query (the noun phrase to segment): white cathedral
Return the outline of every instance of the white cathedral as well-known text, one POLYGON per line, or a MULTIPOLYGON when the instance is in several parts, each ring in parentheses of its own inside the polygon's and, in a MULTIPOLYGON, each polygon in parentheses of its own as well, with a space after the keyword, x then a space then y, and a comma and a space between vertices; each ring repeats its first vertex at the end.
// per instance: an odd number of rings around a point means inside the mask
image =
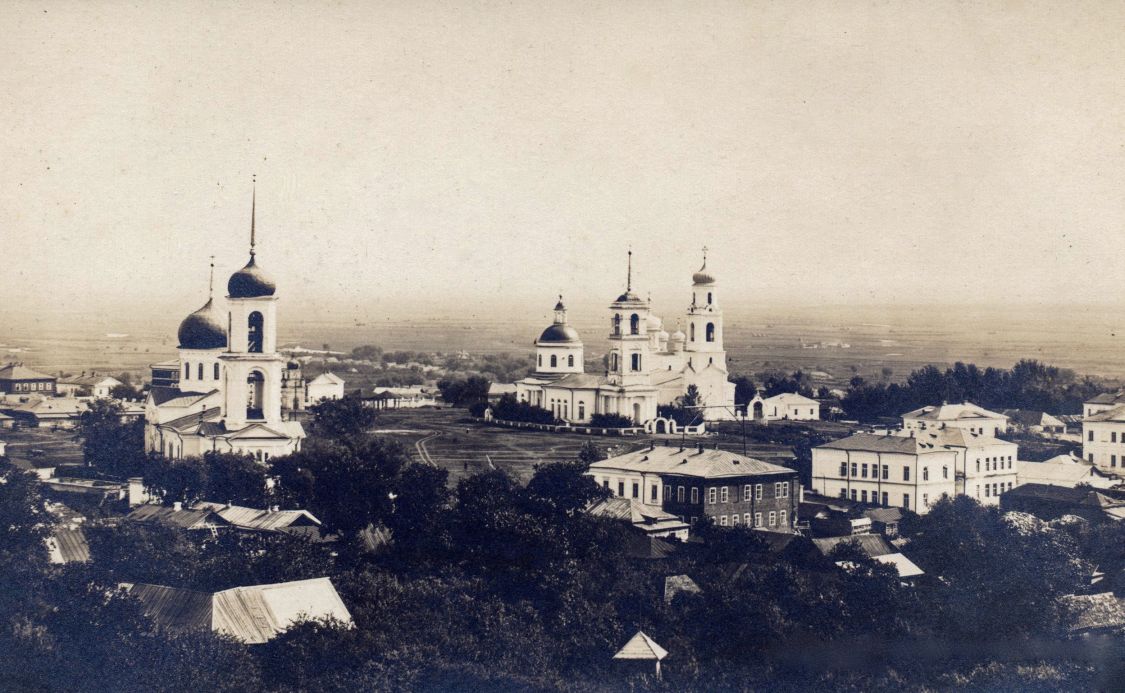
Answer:
POLYGON ((536 370, 516 384, 518 399, 550 410, 560 419, 575 424, 588 423, 593 415, 607 413, 626 416, 639 426, 657 417, 657 405, 672 404, 694 384, 702 398, 701 417, 706 420, 733 419, 735 386, 729 381, 723 339, 723 321, 715 277, 707 271, 705 249, 703 265, 693 276, 692 299, 686 314, 687 334, 679 330, 669 335, 660 318, 651 313, 650 301, 639 298, 631 287, 631 252, 626 290, 610 305, 611 317, 610 347, 605 374, 584 373, 584 348, 578 332, 567 324, 566 309, 561 298, 555 307, 554 322, 536 339, 536 370))
POLYGON ((284 359, 276 351, 276 286, 257 265, 255 255, 255 217, 256 195, 252 198, 250 261, 228 279, 225 307, 216 306, 212 295, 203 307, 184 318, 178 329, 180 374, 178 387, 152 387, 146 404, 145 449, 172 458, 199 456, 208 451, 250 454, 260 461, 297 451, 305 435, 300 422, 283 420, 282 403, 284 359))

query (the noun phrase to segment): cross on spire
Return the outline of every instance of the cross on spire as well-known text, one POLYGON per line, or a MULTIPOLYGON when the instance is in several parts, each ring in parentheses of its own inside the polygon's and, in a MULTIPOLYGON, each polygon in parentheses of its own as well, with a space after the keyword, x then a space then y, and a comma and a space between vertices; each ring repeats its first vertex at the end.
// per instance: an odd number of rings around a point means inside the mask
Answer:
POLYGON ((210 267, 209 290, 209 300, 213 299, 213 290, 214 268, 214 260, 215 256, 211 254, 210 259, 210 267))
POLYGON ((628 258, 627 281, 627 292, 631 291, 631 267, 632 251, 630 246, 628 250, 628 258))
POLYGON ((709 249, 705 244, 702 249, 703 257, 703 268, 705 268, 706 267, 707 255, 709 249))
POLYGON ((252 209, 251 228, 250 251, 251 258, 255 255, 256 235, 255 225, 256 209, 256 174, 252 174, 252 209))

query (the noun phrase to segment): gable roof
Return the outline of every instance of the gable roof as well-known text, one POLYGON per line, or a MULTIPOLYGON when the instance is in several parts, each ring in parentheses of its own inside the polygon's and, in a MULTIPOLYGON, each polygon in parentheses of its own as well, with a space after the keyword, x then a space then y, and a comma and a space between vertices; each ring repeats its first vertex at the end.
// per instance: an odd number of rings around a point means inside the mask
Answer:
POLYGON ((859 534, 854 535, 811 539, 820 552, 827 556, 840 545, 854 542, 864 554, 871 558, 887 555, 897 552, 881 535, 873 534, 859 534))
POLYGON ((1125 403, 1125 390, 1118 390, 1117 392, 1100 394, 1086 401, 1085 404, 1118 404, 1125 403))
POLYGON ((630 660, 652 660, 659 661, 667 657, 668 652, 643 632, 639 631, 613 656, 613 659, 630 660))
POLYGON ((344 385, 345 381, 338 376, 331 372, 326 372, 316 377, 307 384, 312 385, 344 385))
POLYGON ((56 377, 38 372, 25 367, 21 364, 9 364, 0 369, 0 379, 5 380, 56 380, 56 377))
POLYGON ((876 562, 893 566, 896 570, 900 578, 915 577, 926 574, 923 570, 901 553, 895 553, 885 554, 873 557, 876 562))
POLYGON ((903 419, 915 419, 929 421, 964 421, 1006 418, 1003 414, 987 410, 970 402, 965 402, 958 404, 945 404, 938 406, 927 406, 914 410, 903 415, 903 419))
POLYGON ((696 449, 658 446, 628 453, 594 463, 589 466, 589 472, 605 470, 623 470, 711 478, 736 477, 755 475, 784 474, 796 474, 795 470, 722 450, 704 450, 700 452, 696 449))
POLYGON ((892 524, 900 521, 904 515, 901 508, 895 507, 877 507, 863 510, 863 514, 874 522, 878 522, 886 524, 892 524))
POLYGON ((819 448, 857 451, 864 451, 906 454, 922 454, 957 448, 975 448, 989 446, 1005 445, 1015 448, 1016 444, 993 437, 969 432, 959 428, 946 428, 921 431, 911 431, 912 435, 883 435, 868 433, 859 433, 820 445, 819 448))
POLYGON ((1039 483, 1052 485, 1073 486, 1083 483, 1099 488, 1110 488, 1118 485, 1121 481, 1109 477, 1100 472, 1095 466, 1083 460, 1066 455, 1060 455, 1042 462, 1037 462, 1021 460, 1017 461, 1018 476, 1022 483, 1039 483))
POLYGON ((322 523, 307 510, 275 510, 261 509, 210 502, 200 502, 195 505, 194 509, 212 511, 231 525, 239 528, 263 531, 279 531, 295 526, 318 526, 322 523))
POLYGON ((202 398, 219 391, 213 390, 207 392, 189 391, 181 390, 180 388, 159 386, 150 388, 150 396, 153 402, 158 406, 189 406, 195 403, 202 398))
POLYGON ((1090 422, 1120 422, 1125 421, 1125 405, 1117 406, 1107 410, 1095 413, 1085 417, 1083 421, 1090 422))
POLYGON ((238 587, 213 593, 202 592, 158 585, 122 583, 121 587, 140 601, 145 614, 159 625, 174 630, 212 631, 229 635, 246 644, 260 644, 272 639, 303 618, 314 619, 331 617, 348 625, 352 624, 352 618, 328 577, 280 583, 238 587))
POLYGON ((90 549, 81 527, 67 528, 60 527, 55 530, 51 536, 46 538, 49 560, 53 564, 64 564, 80 562, 87 562, 91 560, 90 549))
POLYGON ((182 509, 178 510, 173 507, 148 504, 139 506, 126 515, 126 519, 137 522, 162 525, 184 529, 205 529, 224 526, 229 524, 225 519, 208 509, 182 509))
POLYGON ((1021 409, 1005 409, 1002 413, 1009 418, 1009 420, 1024 426, 1061 426, 1065 424, 1062 421, 1054 416, 1042 411, 1021 409))
POLYGON ((780 394, 764 399, 763 402, 772 402, 781 404, 798 405, 819 405, 819 401, 804 396, 797 393, 780 393, 780 394))

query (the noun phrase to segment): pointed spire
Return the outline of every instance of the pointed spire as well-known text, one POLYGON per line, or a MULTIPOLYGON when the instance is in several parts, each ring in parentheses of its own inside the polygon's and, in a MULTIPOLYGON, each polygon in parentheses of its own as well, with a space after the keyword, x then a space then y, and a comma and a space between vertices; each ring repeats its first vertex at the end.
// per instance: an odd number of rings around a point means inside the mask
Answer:
POLYGON ((210 267, 209 290, 209 301, 213 300, 213 291, 214 269, 214 254, 210 258, 210 267))
POLYGON ((700 271, 706 269, 707 255, 709 249, 705 244, 702 249, 703 257, 703 264, 700 271))
POLYGON ((251 258, 255 255, 256 235, 255 225, 256 211, 256 174, 252 174, 252 207, 251 228, 250 251, 251 258))
POLYGON ((631 292, 631 267, 632 251, 630 246, 628 252, 628 259, 627 282, 627 292, 631 292))

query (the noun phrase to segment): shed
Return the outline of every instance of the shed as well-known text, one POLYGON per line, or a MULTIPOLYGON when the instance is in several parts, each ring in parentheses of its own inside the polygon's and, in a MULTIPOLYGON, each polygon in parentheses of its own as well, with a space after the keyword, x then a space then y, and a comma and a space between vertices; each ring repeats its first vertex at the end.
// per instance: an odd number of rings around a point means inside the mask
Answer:
POLYGON ((640 630, 613 656, 613 660, 636 661, 654 661, 656 676, 660 678, 660 662, 667 657, 668 652, 640 630))

